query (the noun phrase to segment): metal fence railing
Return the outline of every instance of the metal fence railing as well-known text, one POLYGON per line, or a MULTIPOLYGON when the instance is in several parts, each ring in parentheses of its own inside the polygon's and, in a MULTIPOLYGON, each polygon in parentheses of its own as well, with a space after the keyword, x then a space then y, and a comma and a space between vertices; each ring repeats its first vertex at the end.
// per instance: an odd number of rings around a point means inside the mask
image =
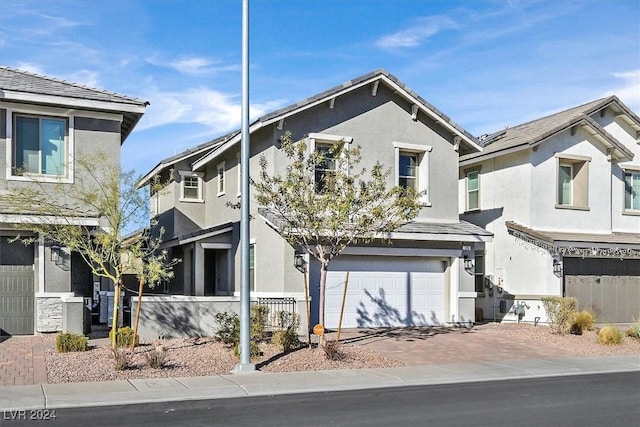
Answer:
POLYGON ((269 308, 269 312, 266 326, 277 328, 285 328, 289 326, 293 315, 296 311, 296 299, 292 297, 260 297, 257 304, 266 306, 269 308))

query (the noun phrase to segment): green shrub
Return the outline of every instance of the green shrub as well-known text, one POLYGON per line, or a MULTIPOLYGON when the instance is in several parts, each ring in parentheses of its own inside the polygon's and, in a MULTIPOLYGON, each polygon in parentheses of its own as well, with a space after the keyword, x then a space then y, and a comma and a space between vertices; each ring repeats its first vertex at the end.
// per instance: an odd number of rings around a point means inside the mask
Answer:
POLYGON ((216 321, 219 327, 216 333, 216 338, 225 344, 231 345, 239 343, 240 327, 240 322, 238 314, 234 312, 222 312, 215 315, 216 321))
POLYGON ((83 335, 79 334, 65 333, 59 333, 56 338, 56 347, 58 352, 61 353, 72 352, 87 351, 88 347, 88 338, 83 335))
MULTIPOLYGON (((221 341, 226 344, 234 346, 234 355, 239 356, 240 330, 240 322, 238 314, 233 312, 225 312, 214 315, 219 327, 215 336, 221 341)), ((250 311, 250 353, 252 357, 258 356, 262 354, 258 344, 263 339, 269 311, 268 307, 264 305, 252 305, 250 311)))
POLYGON ((576 313, 577 305, 577 300, 572 297, 543 297, 541 300, 547 314, 552 332, 561 335, 568 333, 571 329, 571 325, 576 313))
MULTIPOLYGON (((139 341, 139 337, 140 336, 134 334, 134 330, 129 327, 121 327, 116 330, 116 347, 130 347, 132 344, 135 335, 135 341, 135 345, 137 345, 139 341)), ((109 339, 113 341, 113 330, 111 330, 109 334, 109 339)))
POLYGON ((120 348, 116 347, 116 348, 111 347, 110 350, 114 359, 115 365, 115 369, 118 371, 122 371, 130 368, 133 364, 133 353, 127 348, 120 348))
POLYGON ((594 316, 590 311, 585 310, 575 313, 575 314, 571 324, 571 333, 581 335, 584 330, 592 330, 595 322, 594 316))
POLYGON ((295 348, 299 347, 300 343, 299 338, 297 334, 297 330, 286 328, 288 329, 279 330, 274 333, 271 342, 280 349, 285 352, 295 348))
POLYGON ((606 326, 599 330, 597 335, 598 343, 605 345, 617 345, 622 343, 624 337, 622 332, 617 328, 613 326, 606 326))
POLYGON ((640 341, 640 322, 636 322, 638 323, 633 324, 628 328, 625 335, 635 339, 640 341))

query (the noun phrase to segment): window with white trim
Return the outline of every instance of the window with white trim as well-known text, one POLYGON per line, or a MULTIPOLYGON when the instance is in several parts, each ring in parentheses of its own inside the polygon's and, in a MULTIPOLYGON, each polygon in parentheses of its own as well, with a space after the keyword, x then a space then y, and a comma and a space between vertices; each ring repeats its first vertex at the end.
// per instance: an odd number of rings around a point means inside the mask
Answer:
POLYGON ((395 153, 395 162, 396 168, 395 181, 395 185, 405 188, 414 188, 417 192, 421 194, 419 200, 423 205, 430 206, 429 181, 429 164, 430 152, 433 150, 431 146, 398 142, 393 142, 395 153))
POLYGON ((466 172, 466 211, 478 210, 480 207, 480 200, 479 196, 480 188, 480 174, 478 170, 475 170, 466 172))
POLYGON ((12 124, 12 143, 11 176, 38 176, 55 178, 68 177, 69 173, 70 154, 69 143, 69 118, 21 114, 14 113, 12 124))
POLYGON ((324 188, 324 183, 328 175, 335 171, 338 164, 335 157, 336 153, 335 151, 336 144, 349 144, 353 141, 353 137, 315 133, 311 133, 308 138, 311 152, 318 152, 322 157, 321 161, 316 164, 315 169, 315 184, 316 192, 322 192, 324 188))
POLYGON ((624 209, 630 211, 635 211, 640 212, 640 171, 624 171, 625 194, 624 209))
POLYGON ((181 194, 180 201, 191 202, 203 202, 203 179, 202 181, 203 174, 189 171, 179 171, 181 178, 181 194))
POLYGON ((225 185, 226 185, 225 181, 226 181, 225 177, 226 173, 225 168, 225 162, 222 162, 218 164, 217 169, 217 173, 218 177, 217 182, 217 190, 218 196, 221 196, 225 194, 225 185))
POLYGON ((590 158, 579 156, 574 156, 556 155, 557 161, 557 186, 556 207, 563 208, 580 208, 584 209, 588 208, 588 180, 589 178, 588 169, 590 158))

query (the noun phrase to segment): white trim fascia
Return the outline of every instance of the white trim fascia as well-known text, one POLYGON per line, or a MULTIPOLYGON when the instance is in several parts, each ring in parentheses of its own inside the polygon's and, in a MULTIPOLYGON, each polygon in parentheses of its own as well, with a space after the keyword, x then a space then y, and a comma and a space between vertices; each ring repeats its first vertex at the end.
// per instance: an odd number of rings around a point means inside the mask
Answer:
POLYGON ((403 88, 385 76, 380 76, 384 80, 398 92, 400 92, 414 104, 418 105, 420 110, 426 113, 435 121, 447 129, 453 134, 458 136, 477 150, 477 151, 482 152, 482 147, 470 139, 463 133, 461 132, 440 116, 424 105, 424 103, 419 100, 408 92, 403 88))
POLYGON ((207 238, 222 234, 233 230, 233 226, 230 226, 225 228, 204 234, 196 236, 191 237, 183 240, 178 240, 178 245, 183 245, 189 243, 198 241, 207 238))
POLYGON ((232 245, 231 244, 223 243, 214 243, 204 242, 200 244, 203 249, 231 249, 232 245))
POLYGON ((35 262, 33 267, 37 269, 38 283, 38 293, 45 293, 45 269, 44 265, 45 255, 45 246, 43 237, 39 237, 38 239, 37 252, 38 258, 36 264, 35 262))
POLYGON ((122 103, 115 101, 105 101, 91 100, 51 95, 35 94, 5 90, 3 93, 3 100, 20 101, 31 103, 42 103, 72 106, 78 108, 99 109, 111 111, 118 111, 144 114, 147 105, 137 105, 126 103, 122 103))
POLYGON ((89 226, 99 227, 100 226, 98 218, 87 218, 75 217, 63 218, 51 215, 36 215, 14 214, 0 214, 0 223, 27 224, 38 224, 40 223, 45 224, 66 225, 89 226))
POLYGON ((450 249, 443 249, 408 248, 386 247, 347 246, 341 254, 348 255, 379 256, 427 257, 460 257, 462 253, 462 250, 450 249))
POLYGON ((307 138, 322 141, 326 141, 338 143, 339 142, 352 143, 353 137, 338 135, 319 133, 310 133, 307 138))
POLYGON ((581 162, 591 162, 592 158, 589 156, 584 156, 565 153, 559 152, 558 152, 554 154, 554 157, 560 160, 560 161, 565 160, 581 162))
MULTIPOLYGON (((434 112, 426 107, 423 103, 411 95, 403 88, 384 75, 380 74, 354 85, 347 86, 342 90, 329 96, 325 96, 318 99, 313 102, 307 103, 284 114, 278 115, 264 121, 254 123, 249 130, 250 134, 263 127, 324 103, 331 98, 336 98, 346 93, 354 90, 378 80, 383 80, 396 91, 400 93, 411 102, 419 105, 420 110, 424 111, 437 122, 442 124, 445 128, 455 135, 459 136, 479 152, 482 152, 482 147, 470 139, 434 112)), ((192 165, 192 169, 196 170, 223 153, 242 138, 240 134, 238 134, 221 147, 198 160, 192 165)))
MULTIPOLYGON (((224 153, 234 145, 241 140, 241 134, 239 133, 210 152, 204 156, 192 163, 192 170, 196 170, 201 168, 219 156, 224 153)), ((262 127, 262 123, 255 123, 249 130, 249 135, 258 130, 262 127)))
POLYGON ((460 234, 449 234, 427 233, 415 233, 393 232, 386 235, 379 235, 383 238, 387 237, 388 239, 399 240, 433 241, 446 241, 469 242, 491 242, 494 238, 491 236, 474 235, 460 234))
POLYGON ((58 107, 7 102, 2 102, 0 99, 0 107, 14 112, 37 115, 48 115, 69 117, 74 116, 123 122, 123 114, 113 113, 109 112, 91 111, 72 108, 66 108, 58 107))

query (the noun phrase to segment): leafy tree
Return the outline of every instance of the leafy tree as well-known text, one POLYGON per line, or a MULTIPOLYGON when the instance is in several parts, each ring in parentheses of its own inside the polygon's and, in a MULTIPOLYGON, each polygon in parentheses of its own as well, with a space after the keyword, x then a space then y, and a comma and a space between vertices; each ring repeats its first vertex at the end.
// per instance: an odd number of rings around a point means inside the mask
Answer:
POLYGON ((290 132, 286 132, 281 140, 281 148, 288 160, 284 174, 270 176, 264 156, 260 158, 260 180, 251 182, 255 189, 257 202, 277 219, 276 224, 282 237, 294 247, 304 247, 321 265, 318 305, 320 323, 324 323, 326 276, 330 262, 349 245, 367 243, 377 238, 387 240, 388 233, 416 217, 420 208, 419 198, 420 194, 413 190, 400 187, 387 188, 388 178, 391 172, 390 168, 386 169, 378 161, 367 174, 366 169, 355 170, 361 160, 360 147, 349 148, 343 143, 335 144, 332 148, 308 153, 305 141, 294 142, 290 132))
MULTIPOLYGON (((135 186, 137 181, 133 171, 121 173, 119 167, 113 165, 105 153, 99 153, 94 156, 77 157, 74 167, 74 183, 33 181, 28 183, 20 182, 7 182, 7 189, 0 194, 0 201, 10 206, 17 212, 26 214, 33 219, 16 225, 19 229, 35 233, 28 236, 18 236, 18 240, 28 245, 41 238, 45 241, 59 244, 69 252, 77 252, 91 269, 94 275, 108 279, 115 285, 115 297, 112 330, 116 330, 123 274, 132 271, 136 272, 138 279, 153 288, 163 280, 173 277, 173 266, 178 260, 168 260, 167 252, 159 249, 163 232, 162 228, 154 235, 147 229, 130 236, 123 236, 127 231, 148 221, 148 204, 145 194, 135 186), (98 218, 99 226, 87 225, 92 218, 98 218)), ((157 180, 152 184, 158 189, 164 185, 157 180)), ((115 333, 111 344, 115 346, 115 333)))

